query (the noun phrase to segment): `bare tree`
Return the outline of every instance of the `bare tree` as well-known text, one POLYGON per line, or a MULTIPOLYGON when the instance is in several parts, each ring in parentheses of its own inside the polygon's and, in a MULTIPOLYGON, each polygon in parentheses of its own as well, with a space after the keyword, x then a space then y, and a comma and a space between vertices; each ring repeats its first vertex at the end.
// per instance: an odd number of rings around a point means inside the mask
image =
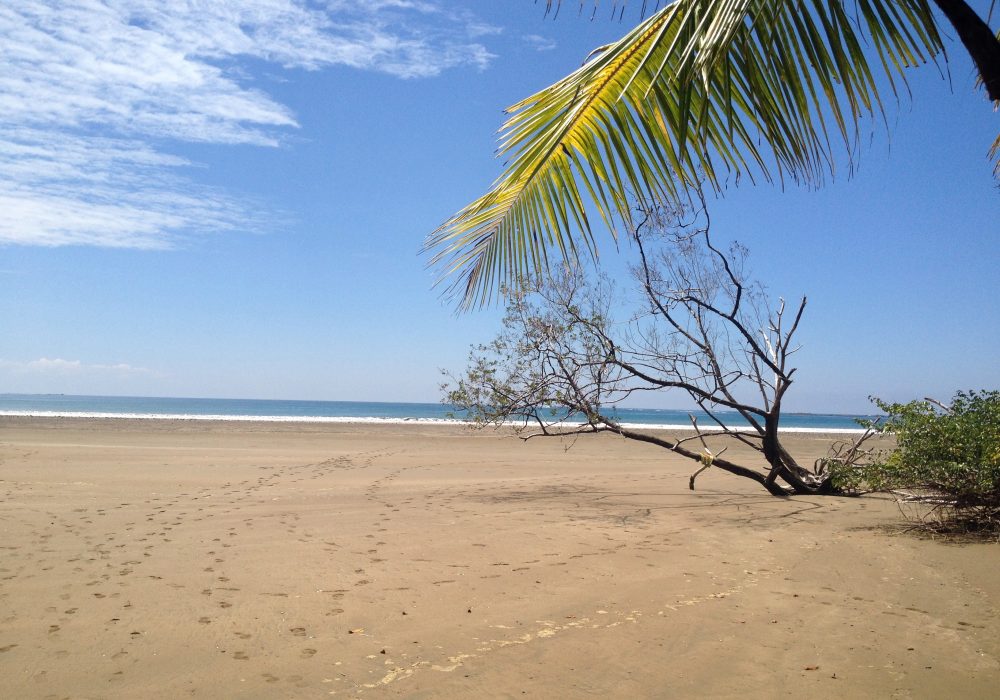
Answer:
POLYGON ((609 432, 669 449, 702 464, 689 480, 693 490, 697 475, 711 466, 758 482, 772 494, 823 493, 832 491, 827 459, 805 468, 782 445, 779 433, 782 403, 796 370, 788 364, 797 347, 793 342, 807 303, 804 297, 796 304, 770 303, 762 285, 745 278, 746 249, 736 244, 724 251, 710 238, 710 222, 704 207, 690 214, 662 207, 643 211, 631 236, 639 258, 632 271, 639 300, 636 312, 622 322, 615 322, 610 309, 620 306, 620 293, 606 277, 591 281, 581 270, 568 270, 555 278, 506 291, 508 304, 501 333, 492 343, 473 349, 465 374, 445 384, 446 399, 480 426, 514 424, 522 437, 609 432), (625 426, 617 419, 614 407, 632 395, 667 390, 685 391, 712 424, 704 427, 692 414, 693 435, 672 440, 625 426), (769 468, 763 471, 725 459, 723 450, 713 453, 705 437, 719 433, 761 452, 769 468))

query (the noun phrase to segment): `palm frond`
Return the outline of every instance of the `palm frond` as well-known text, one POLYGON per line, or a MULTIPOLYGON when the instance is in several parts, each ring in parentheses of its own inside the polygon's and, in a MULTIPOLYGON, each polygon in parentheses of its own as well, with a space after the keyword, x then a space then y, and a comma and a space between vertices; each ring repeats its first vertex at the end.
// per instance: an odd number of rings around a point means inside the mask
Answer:
POLYGON ((926 61, 943 49, 927 0, 689 0, 677 0, 644 19, 620 41, 597 50, 582 67, 555 84, 510 107, 501 134, 500 154, 510 159, 505 171, 486 194, 454 215, 428 237, 424 250, 433 251, 431 264, 452 280, 449 290, 465 309, 491 302, 502 285, 549 270, 551 254, 570 261, 596 254, 593 212, 612 233, 630 222, 630 199, 683 198, 689 185, 704 180, 720 190, 731 177, 819 184, 834 168, 834 142, 852 148, 863 118, 883 111, 883 91, 896 92, 905 68, 926 61))
POLYGON ((995 178, 1000 179, 1000 136, 999 134, 992 144, 989 151, 989 158, 994 161, 993 173, 995 178))

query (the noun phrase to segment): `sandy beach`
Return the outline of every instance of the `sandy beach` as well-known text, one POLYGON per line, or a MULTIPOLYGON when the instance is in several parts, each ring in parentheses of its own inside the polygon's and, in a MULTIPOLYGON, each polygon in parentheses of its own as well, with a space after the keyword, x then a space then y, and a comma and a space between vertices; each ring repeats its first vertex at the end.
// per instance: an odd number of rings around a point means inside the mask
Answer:
MULTIPOLYGON (((0 418, 0 698, 392 698, 995 697, 1000 683, 1000 550, 995 543, 955 544, 899 533, 896 504, 880 498, 772 498, 751 482, 723 473, 704 473, 693 493, 686 486, 693 465, 660 449, 615 438, 528 441, 452 427, 0 418)), ((824 455, 832 437, 797 435, 787 439, 796 456, 806 459, 824 455)))

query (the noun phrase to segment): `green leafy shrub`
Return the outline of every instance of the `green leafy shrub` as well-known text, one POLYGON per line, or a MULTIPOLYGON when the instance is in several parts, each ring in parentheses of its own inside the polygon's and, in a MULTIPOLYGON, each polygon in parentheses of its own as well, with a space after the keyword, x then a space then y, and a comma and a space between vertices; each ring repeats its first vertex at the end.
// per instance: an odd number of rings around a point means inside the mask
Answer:
POLYGON ((927 400, 901 404, 872 399, 888 417, 874 428, 881 432, 892 434, 896 440, 896 449, 880 453, 864 464, 834 465, 834 484, 845 491, 892 491, 909 501, 921 502, 929 506, 929 522, 973 528, 1000 529, 1000 391, 957 392, 949 407, 927 400))

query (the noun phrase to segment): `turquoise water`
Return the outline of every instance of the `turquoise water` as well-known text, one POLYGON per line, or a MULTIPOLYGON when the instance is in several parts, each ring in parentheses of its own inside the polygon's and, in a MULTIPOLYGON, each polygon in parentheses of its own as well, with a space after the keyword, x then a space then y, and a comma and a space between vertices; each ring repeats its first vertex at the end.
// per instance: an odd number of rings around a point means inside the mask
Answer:
MULTIPOLYGON (((435 403, 412 403, 179 398, 0 394, 0 415, 93 416, 112 416, 141 418, 168 417, 182 419, 213 418, 235 420, 244 420, 265 418, 293 422, 320 421, 339 422, 401 422, 405 421, 434 422, 448 421, 452 407, 435 403)), ((782 428, 817 432, 859 429, 854 416, 831 414, 808 414, 784 413, 782 428)), ((615 411, 619 422, 645 426, 690 426, 688 410, 619 408, 615 411)), ((720 416, 737 426, 742 422, 733 412, 720 412, 720 416)), ((699 424, 705 426, 712 424, 706 416, 699 416, 699 424)))

